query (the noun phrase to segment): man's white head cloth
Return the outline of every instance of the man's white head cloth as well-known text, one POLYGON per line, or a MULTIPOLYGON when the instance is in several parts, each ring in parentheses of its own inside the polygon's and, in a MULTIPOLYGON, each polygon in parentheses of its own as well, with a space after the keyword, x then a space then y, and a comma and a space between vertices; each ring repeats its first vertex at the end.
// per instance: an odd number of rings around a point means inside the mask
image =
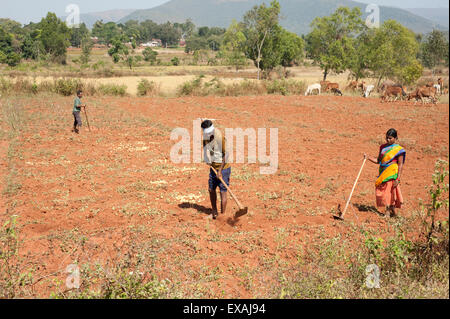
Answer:
POLYGON ((214 131, 215 131, 214 125, 211 125, 210 127, 203 129, 203 133, 204 139, 205 139, 209 140, 212 135, 214 135, 214 131))

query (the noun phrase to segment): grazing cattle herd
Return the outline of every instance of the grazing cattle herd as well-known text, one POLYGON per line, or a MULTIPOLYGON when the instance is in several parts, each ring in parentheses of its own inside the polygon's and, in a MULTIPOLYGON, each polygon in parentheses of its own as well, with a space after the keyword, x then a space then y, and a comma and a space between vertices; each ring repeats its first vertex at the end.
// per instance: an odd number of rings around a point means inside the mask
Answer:
MULTIPOLYGON (((439 78, 436 83, 432 82, 428 82, 423 86, 418 86, 409 93, 407 93, 406 87, 389 80, 384 81, 376 87, 371 84, 367 86, 365 81, 351 81, 345 89, 355 92, 361 89, 362 96, 367 98, 376 90, 379 94, 381 98, 381 102, 394 102, 400 99, 409 101, 413 99, 415 100, 414 105, 420 100, 422 104, 429 103, 437 104, 439 95, 448 94, 448 86, 445 86, 443 78, 439 78)), ((304 96, 312 95, 316 90, 319 95, 323 92, 330 92, 335 95, 344 96, 337 83, 333 83, 329 81, 320 81, 322 82, 309 85, 304 96)))

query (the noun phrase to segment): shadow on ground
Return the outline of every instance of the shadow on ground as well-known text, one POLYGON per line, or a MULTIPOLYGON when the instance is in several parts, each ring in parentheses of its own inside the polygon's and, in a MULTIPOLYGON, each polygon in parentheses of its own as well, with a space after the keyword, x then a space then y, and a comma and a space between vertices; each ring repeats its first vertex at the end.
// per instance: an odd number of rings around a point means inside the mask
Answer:
POLYGON ((204 206, 193 203, 185 202, 180 204, 177 206, 183 209, 188 209, 192 208, 196 210, 200 213, 208 215, 212 215, 213 211, 212 209, 204 206))
POLYGON ((384 216, 384 214, 379 211, 378 210, 375 206, 371 206, 362 204, 358 204, 356 203, 352 205, 357 208, 359 212, 370 212, 378 214, 380 216, 384 216))

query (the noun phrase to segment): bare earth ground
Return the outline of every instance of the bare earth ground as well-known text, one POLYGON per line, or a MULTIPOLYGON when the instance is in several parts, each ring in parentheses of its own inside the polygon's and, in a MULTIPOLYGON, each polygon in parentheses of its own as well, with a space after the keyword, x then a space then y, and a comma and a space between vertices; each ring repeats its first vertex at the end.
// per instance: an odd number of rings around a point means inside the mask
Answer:
POLYGON ((403 102, 381 104, 378 99, 324 96, 294 96, 152 98, 86 98, 92 133, 84 127, 81 135, 71 134, 73 98, 45 97, 17 97, 2 100, 3 105, 23 106, 23 130, 15 141, 8 139, 9 128, 3 120, 0 149, 2 180, 6 181, 0 203, 2 208, 0 222, 4 222, 13 214, 19 215, 20 236, 24 243, 21 253, 40 280, 34 287, 34 296, 49 297, 50 293, 64 290, 65 268, 70 264, 103 263, 129 251, 131 245, 154 266, 151 270, 159 278, 181 283, 188 290, 183 297, 249 298, 270 296, 282 273, 296 266, 302 252, 319 240, 335 238, 357 246, 361 240, 354 228, 370 229, 382 237, 393 233, 392 221, 364 208, 375 206, 374 185, 378 167, 368 162, 357 187, 345 222, 337 222, 331 218, 338 204, 344 204, 362 162, 363 151, 375 156, 386 132, 391 126, 399 130, 400 142, 407 150, 406 164, 402 181, 402 189, 406 202, 400 218, 414 218, 421 199, 428 199, 425 186, 430 185, 435 162, 439 158, 448 159, 449 105, 424 106, 403 102), (259 164, 237 164, 232 166, 231 187, 244 205, 249 207, 249 214, 236 221, 231 219, 238 206, 229 198, 228 214, 212 221, 207 187, 208 170, 205 164, 172 164, 169 157, 171 147, 170 132, 174 127, 185 127, 192 133, 192 120, 202 117, 218 119, 220 127, 245 128, 275 127, 279 129, 279 169, 276 175, 259 175, 259 164))

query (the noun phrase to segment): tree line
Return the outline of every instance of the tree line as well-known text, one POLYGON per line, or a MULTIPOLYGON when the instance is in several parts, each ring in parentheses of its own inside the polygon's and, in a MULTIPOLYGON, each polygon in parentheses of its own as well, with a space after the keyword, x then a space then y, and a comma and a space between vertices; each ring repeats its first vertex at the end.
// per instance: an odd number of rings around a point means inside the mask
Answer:
MULTIPOLYGON (((83 23, 77 28, 70 28, 53 13, 49 13, 38 23, 32 23, 23 26, 19 23, 8 19, 0 19, 0 62, 13 66, 19 64, 22 59, 47 59, 59 63, 65 63, 67 47, 73 46, 82 48, 81 60, 85 62, 89 60, 89 53, 92 46, 91 37, 98 37, 98 42, 109 47, 109 54, 115 62, 123 61, 131 67, 134 60, 125 44, 129 43, 133 49, 143 43, 159 38, 164 46, 178 46, 180 39, 185 39, 185 52, 195 54, 204 50, 212 50, 229 64, 239 68, 251 60, 258 69, 258 78, 269 73, 275 68, 280 66, 284 68, 302 63, 305 58, 310 59, 323 70, 324 81, 331 72, 338 74, 348 71, 355 80, 366 77, 387 78, 394 79, 403 84, 413 83, 421 76, 424 66, 432 69, 439 65, 448 66, 448 40, 442 32, 435 30, 427 35, 415 34, 394 20, 385 21, 379 28, 368 28, 364 22, 359 8, 340 7, 329 16, 315 18, 311 24, 310 34, 299 36, 290 32, 280 26, 280 3, 274 0, 268 5, 255 6, 244 15, 242 21, 233 21, 227 29, 215 27, 197 27, 189 20, 183 23, 168 23, 158 24, 150 20, 140 22, 133 20, 121 23, 97 21, 91 31, 83 23)), ((154 63, 157 53, 148 48, 143 53, 144 60, 154 63)))

